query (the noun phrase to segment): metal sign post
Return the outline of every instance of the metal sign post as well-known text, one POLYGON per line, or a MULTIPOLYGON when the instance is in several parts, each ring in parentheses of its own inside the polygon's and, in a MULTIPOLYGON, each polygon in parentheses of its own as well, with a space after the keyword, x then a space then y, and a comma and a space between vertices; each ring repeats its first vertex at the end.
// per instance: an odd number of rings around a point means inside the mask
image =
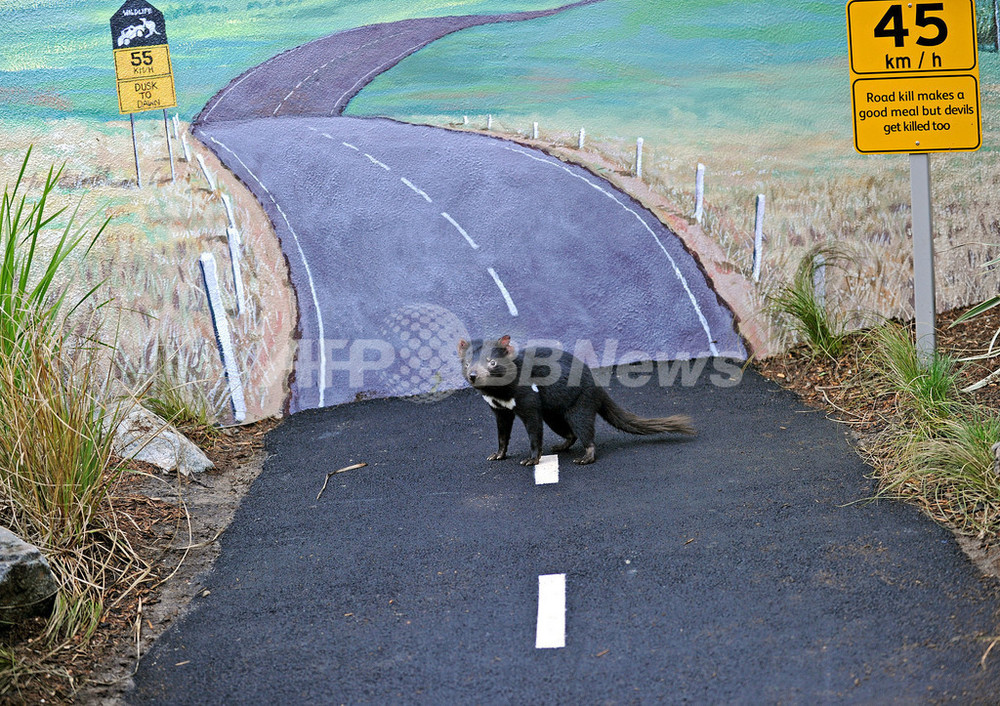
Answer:
POLYGON ((936 2, 901 2, 897 0, 850 0, 846 6, 855 150, 868 154, 910 153, 911 205, 914 264, 914 306, 917 352, 924 361, 932 359, 935 349, 935 295, 929 152, 978 150, 981 143, 981 126, 976 18, 973 0, 940 0, 936 2))
POLYGON ((936 315, 933 237, 932 232, 931 182, 928 153, 910 154, 912 228, 914 273, 914 309, 916 328, 916 346, 919 357, 926 361, 932 359, 936 349, 935 324, 936 315))
MULTIPOLYGON (((164 125, 166 130, 166 108, 176 106, 176 95, 163 14, 145 0, 127 0, 111 18, 110 24, 116 76, 117 93, 120 114, 130 114, 137 173, 137 182, 141 188, 137 147, 135 142, 134 113, 160 109, 164 110, 164 125)), ((174 179, 172 152, 168 134, 168 150, 171 156, 171 178, 174 179)))

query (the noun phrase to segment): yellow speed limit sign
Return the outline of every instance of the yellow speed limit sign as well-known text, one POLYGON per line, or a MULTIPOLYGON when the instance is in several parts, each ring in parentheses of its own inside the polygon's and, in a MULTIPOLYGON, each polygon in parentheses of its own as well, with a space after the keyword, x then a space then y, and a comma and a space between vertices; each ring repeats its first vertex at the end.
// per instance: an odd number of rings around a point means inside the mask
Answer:
POLYGON ((973 0, 942 0, 938 2, 900 2, 896 0, 852 0, 846 4, 855 149, 863 153, 966 151, 978 149, 981 143, 981 126, 975 12, 973 0))
POLYGON ((122 114, 176 107, 176 95, 163 14, 145 0, 128 0, 111 19, 111 27, 119 109, 122 114))

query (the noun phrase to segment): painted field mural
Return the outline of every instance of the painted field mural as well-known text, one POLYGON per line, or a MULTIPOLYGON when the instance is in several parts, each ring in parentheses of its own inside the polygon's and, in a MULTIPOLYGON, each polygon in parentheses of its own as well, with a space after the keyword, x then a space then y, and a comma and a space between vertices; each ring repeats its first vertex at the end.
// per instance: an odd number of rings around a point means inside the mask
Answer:
MULTIPOLYGON (((587 0, 570 4, 540 0, 222 0, 153 2, 125 2, 5 0, 0 6, 0 182, 32 204, 41 196, 50 165, 65 165, 47 199, 54 218, 42 231, 40 250, 56 248, 70 213, 96 214, 87 235, 110 219, 91 247, 69 252, 57 278, 72 301, 95 290, 71 316, 75 326, 112 346, 116 382, 164 406, 183 405, 216 422, 242 421, 389 394, 431 402, 463 384, 454 345, 460 338, 510 334, 516 341, 552 341, 599 366, 637 361, 764 357, 794 342, 794 333, 769 303, 806 267, 830 316, 853 329, 887 317, 912 318, 914 293, 908 156, 855 152, 844 1, 587 0), (113 33, 109 21, 120 8, 128 11, 113 33)), ((997 134, 1000 71, 994 3, 980 3, 969 39, 978 62, 981 148, 931 154, 938 312, 996 295, 1000 249, 1000 164, 997 134)), ((937 28, 928 9, 912 35, 890 11, 873 30, 899 46, 937 28)))

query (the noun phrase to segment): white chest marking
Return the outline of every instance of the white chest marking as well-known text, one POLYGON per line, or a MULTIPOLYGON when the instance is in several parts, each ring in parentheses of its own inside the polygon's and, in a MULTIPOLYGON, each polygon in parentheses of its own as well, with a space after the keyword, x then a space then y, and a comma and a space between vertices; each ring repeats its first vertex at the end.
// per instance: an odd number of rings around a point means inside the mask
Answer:
POLYGON ((505 400, 486 395, 482 395, 483 398, 492 409, 504 408, 512 411, 516 405, 515 399, 505 400))

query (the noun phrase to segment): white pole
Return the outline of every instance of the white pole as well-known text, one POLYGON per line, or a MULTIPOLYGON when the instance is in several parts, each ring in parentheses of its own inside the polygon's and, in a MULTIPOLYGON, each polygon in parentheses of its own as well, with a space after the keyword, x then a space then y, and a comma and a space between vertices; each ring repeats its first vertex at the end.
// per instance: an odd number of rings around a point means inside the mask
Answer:
POLYGON ((227 215, 228 223, 228 227, 231 229, 236 229, 237 225, 235 221, 234 212, 231 199, 229 195, 224 192, 220 194, 227 215))
POLYGON ((532 139, 537 140, 539 139, 539 123, 534 121, 533 126, 532 135, 532 139))
POLYGON ((469 123, 469 120, 467 115, 463 116, 463 126, 465 126, 467 127, 469 123))
POLYGON ((826 288, 826 269, 827 265, 825 256, 820 252, 814 257, 813 268, 813 286, 815 298, 817 302, 820 306, 825 306, 826 288))
POLYGON ((924 362, 929 362, 935 353, 935 318, 936 314, 933 241, 931 207, 931 180, 928 154, 910 154, 912 227, 914 264, 914 311, 916 323, 916 350, 924 362))
POLYGON ((585 129, 581 128, 579 132, 578 145, 578 150, 583 150, 585 143, 585 129))
POLYGON ((209 184, 210 188, 212 192, 216 191, 216 184, 214 179, 207 167, 201 154, 196 154, 196 159, 199 164, 204 175, 209 184))
POLYGON ((175 140, 180 140, 179 117, 176 112, 172 119, 174 135, 175 140))
POLYGON ((756 198, 756 209, 754 239, 753 270, 753 282, 759 282, 760 278, 762 263, 763 237, 764 239, 763 227, 765 207, 765 195, 759 193, 756 198))
POLYGON ((216 263, 213 255, 207 252, 202 254, 199 260, 208 297, 211 316, 231 396, 235 419, 239 424, 246 420, 246 405, 241 381, 236 361, 233 343, 219 286, 216 263))
POLYGON ((643 138, 639 137, 636 143, 635 176, 641 180, 642 178, 642 161, 643 145, 644 143, 643 138))
POLYGON ((696 223, 701 224, 704 214, 704 187, 705 165, 698 163, 696 171, 696 191, 695 195, 696 199, 695 210, 694 216, 696 223))
POLYGON ((182 133, 181 136, 181 142, 184 154, 185 162, 190 163, 191 161, 190 150, 188 144, 186 140, 186 134, 182 133))
POLYGON ((246 308, 245 293, 241 272, 242 268, 241 238, 239 232, 236 228, 227 228, 227 242, 229 250, 234 284, 236 296, 236 312, 238 317, 246 308))
POLYGON ((175 182, 175 175, 173 151, 170 135, 169 122, 166 111, 164 108, 163 113, 164 126, 170 164, 171 178, 171 182, 175 182))
POLYGON ((492 125, 493 119, 491 114, 488 115, 487 124, 487 131, 492 130, 492 125))

